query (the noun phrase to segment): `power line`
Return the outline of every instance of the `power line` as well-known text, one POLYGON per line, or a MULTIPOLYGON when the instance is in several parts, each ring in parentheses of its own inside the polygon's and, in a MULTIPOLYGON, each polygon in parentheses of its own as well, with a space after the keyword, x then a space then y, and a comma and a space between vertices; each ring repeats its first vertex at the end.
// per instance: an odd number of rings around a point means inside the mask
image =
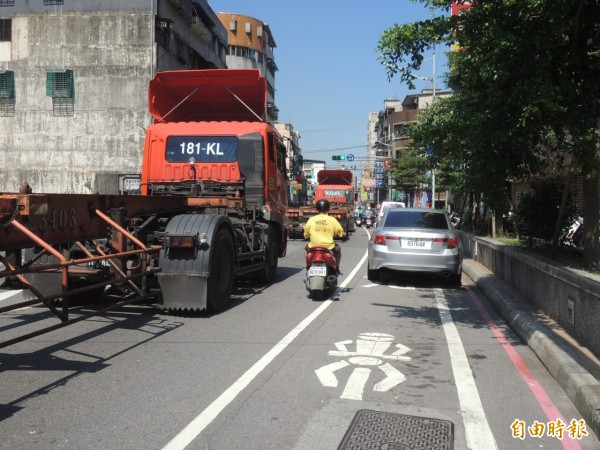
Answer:
POLYGON ((348 147, 344 147, 328 149, 312 150, 305 151, 304 149, 302 152, 303 154, 312 153, 323 152, 340 151, 353 149, 358 148, 368 147, 368 145, 364 144, 366 145, 361 145, 348 147))

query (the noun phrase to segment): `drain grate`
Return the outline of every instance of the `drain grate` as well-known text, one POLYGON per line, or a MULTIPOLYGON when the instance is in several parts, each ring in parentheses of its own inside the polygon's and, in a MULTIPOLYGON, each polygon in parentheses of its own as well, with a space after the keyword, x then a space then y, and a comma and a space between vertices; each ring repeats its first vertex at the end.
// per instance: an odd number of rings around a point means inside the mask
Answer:
POLYGON ((444 420, 367 410, 359 410, 356 414, 338 448, 340 450, 378 449, 383 450, 452 450, 454 437, 452 422, 444 420))

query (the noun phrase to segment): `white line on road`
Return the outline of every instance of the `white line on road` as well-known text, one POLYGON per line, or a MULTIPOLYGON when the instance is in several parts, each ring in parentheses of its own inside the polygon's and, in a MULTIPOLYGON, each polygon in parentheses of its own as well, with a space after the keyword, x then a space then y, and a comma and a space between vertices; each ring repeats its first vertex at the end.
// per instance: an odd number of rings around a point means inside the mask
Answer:
MULTIPOLYGON (((178 450, 183 449, 193 441, 237 396, 240 392, 248 386, 267 366, 271 362, 290 344, 299 336, 301 332, 305 329, 323 312, 334 302, 331 300, 327 300, 292 330, 268 352, 204 410, 164 447, 163 450, 178 450)), ((338 288, 338 291, 344 288, 351 281, 365 261, 367 257, 367 252, 359 263, 350 274, 338 288)))
POLYGON ((442 289, 436 287, 434 291, 438 309, 449 350, 452 367, 465 427, 467 444, 470 449, 498 449, 486 417, 461 339, 454 323, 442 289))
POLYGON ((22 290, 0 290, 0 301, 9 299, 22 293, 22 290))

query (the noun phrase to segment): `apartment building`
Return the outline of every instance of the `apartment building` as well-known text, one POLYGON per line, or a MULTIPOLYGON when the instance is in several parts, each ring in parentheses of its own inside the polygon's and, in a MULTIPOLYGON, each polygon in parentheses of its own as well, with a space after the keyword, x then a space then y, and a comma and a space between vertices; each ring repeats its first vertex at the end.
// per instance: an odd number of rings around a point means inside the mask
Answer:
POLYGON ((227 67, 232 69, 249 68, 258 68, 267 81, 267 121, 273 123, 278 122, 278 109, 275 102, 275 81, 277 66, 275 62, 274 51, 276 44, 269 25, 255 18, 249 16, 225 12, 218 12, 217 15, 227 31, 228 45, 226 61, 227 67))
POLYGON ((145 129, 151 120, 147 110, 147 91, 149 82, 158 70, 226 68, 227 31, 206 0, 1 0, 0 5, 0 143, 0 192, 15 192, 23 181, 28 181, 34 192, 93 193, 114 194, 125 188, 123 181, 127 175, 140 173, 145 129))

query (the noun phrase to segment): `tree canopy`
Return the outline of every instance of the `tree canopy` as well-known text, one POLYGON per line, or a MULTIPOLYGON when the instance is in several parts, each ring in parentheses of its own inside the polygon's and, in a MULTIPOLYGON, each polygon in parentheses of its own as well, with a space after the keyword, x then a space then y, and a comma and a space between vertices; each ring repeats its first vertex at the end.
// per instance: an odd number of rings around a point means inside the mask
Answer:
POLYGON ((584 177, 584 244, 590 265, 600 261, 600 246, 598 242, 598 176, 600 165, 597 150, 599 143, 598 125, 600 114, 600 0, 480 0, 456 16, 449 16, 451 1, 420 0, 423 5, 441 13, 424 21, 393 26, 381 35, 377 51, 390 79, 395 77, 412 88, 416 72, 421 68, 425 52, 437 46, 455 44, 459 50, 449 53, 450 70, 446 75, 447 83, 454 93, 452 97, 441 99, 421 116, 411 135, 415 147, 433 147, 437 158, 463 170, 465 186, 470 190, 483 193, 489 205, 498 211, 504 208, 512 180, 542 173, 550 166, 579 174, 584 177), (567 155, 570 167, 563 165, 567 155))

